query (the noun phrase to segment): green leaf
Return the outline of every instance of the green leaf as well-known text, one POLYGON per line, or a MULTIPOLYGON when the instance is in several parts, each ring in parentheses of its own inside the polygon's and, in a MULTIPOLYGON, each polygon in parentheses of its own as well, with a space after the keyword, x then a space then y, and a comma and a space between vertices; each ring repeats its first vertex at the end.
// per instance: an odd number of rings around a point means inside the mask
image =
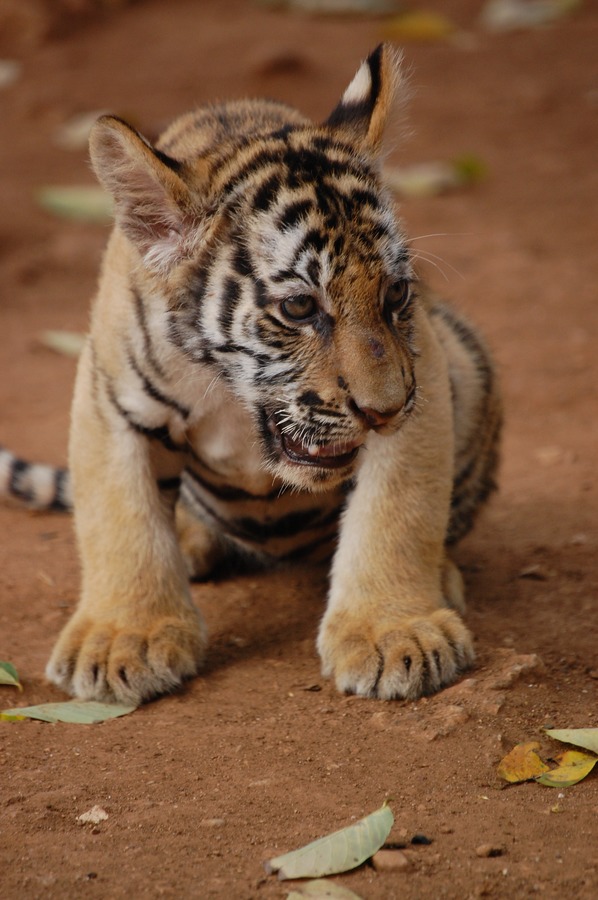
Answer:
POLYGON ((111 718, 123 716, 134 711, 137 707, 114 704, 107 704, 90 701, 74 701, 57 702, 21 708, 8 709, 0 712, 0 719, 11 721, 27 718, 40 720, 53 723, 60 722, 79 724, 95 724, 111 718))
POLYGON ((549 736, 557 740, 575 745, 594 752, 598 754, 598 728, 583 728, 581 729, 548 729, 544 732, 549 736))
POLYGON ((279 879, 306 878, 317 878, 351 870, 360 865, 369 858, 382 846, 392 827, 394 820, 393 812, 385 803, 382 807, 353 825, 330 834, 296 850, 270 860, 266 864, 266 869, 269 873, 277 871, 279 879))
POLYGON ((567 750, 555 757, 558 767, 538 776, 535 780, 542 785, 554 787, 566 787, 576 784, 588 775, 598 761, 598 757, 589 755, 576 750, 567 750))
POLYGON ((99 224, 110 224, 113 219, 113 206, 111 198, 102 188, 94 186, 67 186, 63 187, 45 187, 38 191, 37 200, 42 207, 56 215, 73 220, 99 224))
POLYGON ((0 661, 0 685, 5 685, 17 687, 21 691, 23 690, 17 671, 12 663, 0 661))

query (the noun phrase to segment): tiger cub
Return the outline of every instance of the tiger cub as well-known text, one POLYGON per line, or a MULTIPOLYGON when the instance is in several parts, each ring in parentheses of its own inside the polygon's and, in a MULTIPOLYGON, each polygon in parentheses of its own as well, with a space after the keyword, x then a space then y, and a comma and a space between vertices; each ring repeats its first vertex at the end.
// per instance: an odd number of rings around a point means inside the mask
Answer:
POLYGON ((206 651, 206 630, 188 589, 189 574, 204 577, 234 555, 262 564, 333 554, 328 601, 316 641, 324 670, 341 691, 382 698, 416 698, 452 682, 474 659, 472 639, 459 614, 464 608, 461 578, 446 549, 468 531, 477 509, 493 489, 501 406, 492 364, 476 332, 416 282, 408 249, 380 175, 383 138, 401 84, 397 54, 383 44, 363 63, 327 120, 318 126, 281 103, 258 100, 214 105, 179 118, 153 146, 117 117, 103 116, 91 131, 90 150, 94 171, 114 199, 116 223, 106 252, 89 335, 80 360, 73 405, 70 454, 75 524, 82 565, 81 603, 58 640, 46 671, 52 681, 78 697, 138 703, 170 690, 200 670, 206 651))

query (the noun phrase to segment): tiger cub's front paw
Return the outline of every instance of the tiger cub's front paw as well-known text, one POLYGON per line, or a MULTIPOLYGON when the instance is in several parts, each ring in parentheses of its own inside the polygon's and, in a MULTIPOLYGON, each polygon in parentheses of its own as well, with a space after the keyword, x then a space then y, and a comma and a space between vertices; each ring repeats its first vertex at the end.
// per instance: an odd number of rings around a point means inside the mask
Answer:
POLYGON ((413 699, 432 693, 449 684, 474 661, 474 653, 471 635, 459 616, 453 610, 439 609, 426 616, 387 618, 378 621, 362 618, 346 610, 331 611, 325 616, 318 639, 318 646, 325 675, 334 677, 338 689, 343 692, 389 700, 396 698, 413 699))
POLYGON ((205 631, 199 612, 192 607, 179 615, 162 616, 144 624, 132 620, 128 622, 96 621, 82 610, 77 611, 64 629, 54 649, 46 670, 47 677, 66 691, 83 700, 115 701, 135 705, 177 688, 183 680, 196 675, 204 659, 206 642, 205 631))

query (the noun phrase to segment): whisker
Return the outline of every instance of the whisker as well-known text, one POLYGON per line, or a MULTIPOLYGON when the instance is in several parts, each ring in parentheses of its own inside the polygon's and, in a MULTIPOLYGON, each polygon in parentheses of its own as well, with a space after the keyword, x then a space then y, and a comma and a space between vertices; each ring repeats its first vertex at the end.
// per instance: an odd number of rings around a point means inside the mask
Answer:
POLYGON ((406 240, 407 243, 412 243, 416 241, 429 238, 442 237, 472 237, 472 232, 450 233, 446 232, 444 233, 432 233, 428 234, 418 235, 414 237, 408 237, 406 240))
POLYGON ((458 269, 449 263, 443 258, 429 251, 425 251, 419 250, 412 254, 412 260, 419 260, 432 266, 437 269, 447 283, 450 280, 442 267, 434 260, 438 260, 445 266, 464 281, 464 276, 458 269))

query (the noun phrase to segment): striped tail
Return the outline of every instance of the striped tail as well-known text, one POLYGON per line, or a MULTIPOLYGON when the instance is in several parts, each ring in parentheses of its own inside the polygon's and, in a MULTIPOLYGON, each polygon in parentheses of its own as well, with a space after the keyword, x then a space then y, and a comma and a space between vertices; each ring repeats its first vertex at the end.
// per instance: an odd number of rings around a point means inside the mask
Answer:
POLYGON ((0 446, 0 497, 13 497, 33 509, 43 510, 64 511, 72 509, 71 483, 69 473, 67 469, 36 463, 30 463, 16 456, 4 447, 0 446))

